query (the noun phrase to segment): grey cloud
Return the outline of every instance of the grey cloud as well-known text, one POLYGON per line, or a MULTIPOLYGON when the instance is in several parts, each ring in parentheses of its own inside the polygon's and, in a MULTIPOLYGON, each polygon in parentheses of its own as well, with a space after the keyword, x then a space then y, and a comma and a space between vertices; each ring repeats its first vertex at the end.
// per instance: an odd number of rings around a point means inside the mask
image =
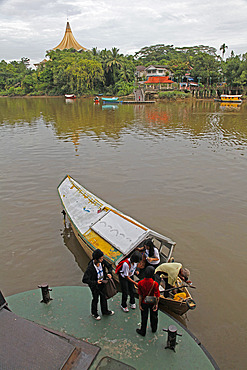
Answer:
POLYGON ((206 0, 202 2, 195 0, 173 0, 172 2, 156 0, 144 0, 140 3, 127 0, 84 0, 82 4, 81 0, 74 0, 72 5, 60 0, 50 2, 46 0, 40 1, 27 0, 23 1, 11 0, 0 0, 1 24, 1 31, 0 48, 2 59, 10 60, 17 59, 19 55, 34 58, 44 59, 45 51, 57 45, 61 40, 64 34, 68 15, 73 34, 78 42, 87 48, 98 47, 98 49, 118 47, 122 53, 127 53, 131 50, 137 51, 146 45, 153 45, 158 43, 171 44, 178 46, 189 46, 203 44, 218 48, 224 42, 233 49, 236 47, 240 53, 246 52, 246 46, 243 39, 247 32, 246 18, 247 8, 247 0, 236 0, 233 7, 232 0, 206 0))

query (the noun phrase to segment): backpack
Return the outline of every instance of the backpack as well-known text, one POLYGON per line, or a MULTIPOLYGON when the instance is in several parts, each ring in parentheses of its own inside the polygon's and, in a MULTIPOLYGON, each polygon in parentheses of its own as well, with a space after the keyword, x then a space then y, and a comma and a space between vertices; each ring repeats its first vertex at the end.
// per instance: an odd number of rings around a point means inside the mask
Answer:
POLYGON ((127 259, 120 261, 116 267, 115 272, 117 274, 119 273, 122 267, 123 263, 127 262, 129 266, 129 268, 131 268, 131 264, 129 260, 127 259))

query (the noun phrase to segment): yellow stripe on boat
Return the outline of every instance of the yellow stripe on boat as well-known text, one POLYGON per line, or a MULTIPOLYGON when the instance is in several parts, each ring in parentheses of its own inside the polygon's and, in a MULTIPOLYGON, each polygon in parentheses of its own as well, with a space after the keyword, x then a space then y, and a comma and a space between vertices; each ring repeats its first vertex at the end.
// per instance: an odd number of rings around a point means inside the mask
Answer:
POLYGON ((114 262, 118 260, 123 254, 121 253, 116 249, 109 243, 100 236, 97 233, 90 229, 84 235, 84 236, 88 241, 91 245, 93 245, 96 249, 100 249, 104 254, 106 256, 114 262))

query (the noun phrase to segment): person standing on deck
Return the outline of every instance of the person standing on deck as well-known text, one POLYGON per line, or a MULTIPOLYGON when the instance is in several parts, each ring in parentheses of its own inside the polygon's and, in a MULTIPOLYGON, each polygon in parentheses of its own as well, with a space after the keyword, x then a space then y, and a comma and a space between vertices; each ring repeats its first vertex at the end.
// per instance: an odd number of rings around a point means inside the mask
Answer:
POLYGON ((97 305, 98 307, 98 300, 100 296, 100 302, 102 315, 113 315, 114 311, 108 310, 107 300, 104 293, 104 284, 103 280, 107 277, 112 278, 112 265, 103 259, 103 253, 100 249, 96 249, 92 255, 93 259, 89 263, 83 277, 82 282, 88 284, 91 290, 93 299, 92 298, 91 311, 91 315, 97 320, 102 319, 98 313, 97 305), (108 273, 105 272, 107 268, 108 273))
POLYGON ((136 271, 137 266, 137 265, 140 261, 142 256, 141 256, 140 252, 136 251, 122 264, 122 266, 119 272, 119 280, 122 292, 122 296, 121 307, 124 312, 129 312, 129 310, 127 306, 127 302, 128 294, 129 292, 130 298, 130 306, 131 310, 136 308, 135 299, 135 284, 137 287, 137 282, 133 281, 133 276, 135 272, 135 270, 138 275, 139 271, 136 271))
POLYGON ((145 275, 144 279, 139 281, 138 284, 139 303, 139 307, 141 311, 141 328, 136 329, 136 331, 139 335, 144 336, 146 335, 146 331, 149 312, 150 312, 150 319, 152 332, 154 333, 157 331, 158 319, 158 305, 160 294, 159 290, 159 286, 157 282, 153 280, 154 271, 155 271, 154 267, 148 266, 145 270, 145 275), (156 304, 149 304, 145 303, 145 296, 153 296, 157 298, 156 304))

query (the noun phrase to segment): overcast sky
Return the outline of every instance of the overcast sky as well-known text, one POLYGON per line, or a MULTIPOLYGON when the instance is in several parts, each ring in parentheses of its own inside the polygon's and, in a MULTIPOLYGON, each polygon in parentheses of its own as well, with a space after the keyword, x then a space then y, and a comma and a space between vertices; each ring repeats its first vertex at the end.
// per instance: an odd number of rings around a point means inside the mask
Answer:
POLYGON ((133 54, 143 47, 158 44, 173 45, 177 47, 182 46, 207 45, 215 47, 220 54, 219 48, 224 42, 228 47, 226 57, 233 50, 235 54, 242 54, 247 52, 246 38, 247 34, 247 0, 144 0, 140 1, 128 0, 41 0, 0 0, 0 30, 0 60, 18 60, 22 57, 29 57, 32 63, 38 62, 45 58, 46 50, 52 49, 60 43, 64 35, 68 16, 72 31, 77 41, 83 46, 89 49, 96 47, 100 50, 106 48, 118 47, 123 54, 133 54))

